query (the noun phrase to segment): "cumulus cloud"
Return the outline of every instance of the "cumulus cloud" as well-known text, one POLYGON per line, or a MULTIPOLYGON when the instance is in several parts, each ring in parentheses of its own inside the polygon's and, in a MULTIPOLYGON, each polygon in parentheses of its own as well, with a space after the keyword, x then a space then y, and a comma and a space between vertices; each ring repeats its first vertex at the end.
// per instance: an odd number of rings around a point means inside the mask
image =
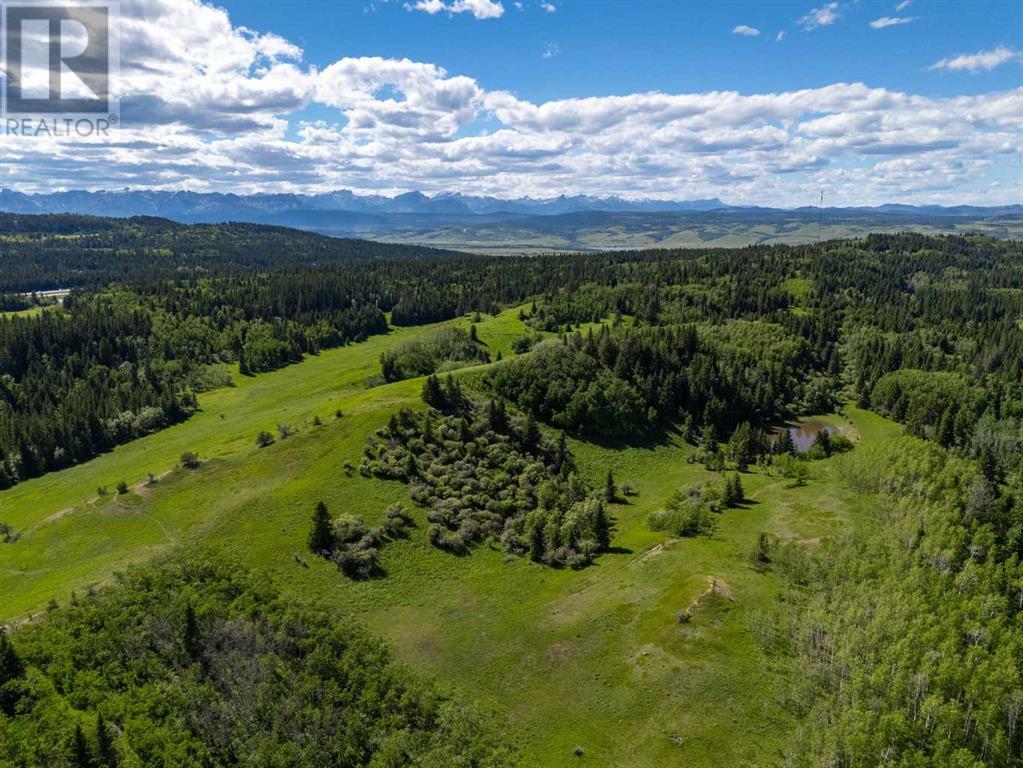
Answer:
POLYGON ((914 21, 914 17, 886 17, 881 17, 870 22, 870 26, 875 29, 882 29, 894 26, 908 24, 914 21))
POLYGON ((1023 54, 1019 51, 1004 45, 1000 45, 994 49, 970 54, 962 54, 952 57, 942 59, 931 66, 931 70, 966 71, 972 73, 992 70, 1006 63, 1013 61, 1023 61, 1023 54))
POLYGON ((810 31, 819 27, 831 25, 839 19, 840 15, 840 4, 837 2, 832 2, 817 8, 813 8, 805 15, 799 19, 797 23, 806 30, 810 31))
POLYGON ((541 2, 540 6, 545 12, 550 13, 554 13, 557 9, 553 3, 549 2, 541 2))
POLYGON ((835 202, 866 204, 893 200, 967 202, 963 189, 1000 189, 998 195, 1013 195, 1012 186, 991 187, 1023 151, 1023 89, 953 98, 928 97, 852 83, 770 93, 707 92, 681 93, 648 92, 533 102, 507 91, 489 89, 469 72, 450 72, 430 62, 378 57, 347 57, 317 69, 304 61, 302 51, 285 39, 232 26, 226 12, 193 0, 122 0, 124 64, 118 87, 122 100, 122 127, 109 138, 71 141, 0 136, 4 185, 29 191, 126 186, 242 192, 351 190, 392 194, 413 189, 499 195, 614 194, 639 198, 722 197, 736 203, 799 205, 824 185, 835 202))
POLYGON ((775 41, 779 43, 783 41, 786 35, 785 31, 780 31, 776 34, 775 41))
POLYGON ((498 18, 502 16, 504 12, 503 4, 497 0, 452 0, 452 2, 444 2, 444 0, 418 0, 414 3, 406 3, 406 9, 420 11, 432 15, 443 12, 450 14, 469 13, 478 20, 498 18))
POLYGON ((560 54, 561 50, 559 45, 556 43, 548 43, 545 47, 541 58, 548 59, 553 58, 560 54))
POLYGON ((754 37, 760 35, 760 30, 750 26, 742 24, 733 28, 732 33, 747 36, 754 37))

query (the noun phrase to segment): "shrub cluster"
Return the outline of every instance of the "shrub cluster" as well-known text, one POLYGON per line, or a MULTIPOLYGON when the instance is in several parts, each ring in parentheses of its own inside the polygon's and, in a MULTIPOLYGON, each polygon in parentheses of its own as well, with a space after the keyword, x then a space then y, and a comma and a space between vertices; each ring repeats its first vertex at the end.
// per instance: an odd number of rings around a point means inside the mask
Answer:
POLYGON ((543 435, 533 417, 509 414, 501 401, 477 402, 468 398, 450 376, 444 386, 433 376, 424 385, 424 399, 435 407, 420 413, 405 409, 394 415, 387 426, 368 438, 361 473, 408 482, 412 500, 428 509, 429 537, 435 546, 459 553, 489 538, 498 536, 505 550, 550 565, 582 567, 610 545, 611 525, 604 499, 572 471, 571 457, 563 437, 555 444, 543 435))
POLYGON ((407 528, 413 525, 413 521, 400 505, 391 506, 386 512, 383 524, 378 527, 369 527, 358 517, 344 515, 332 520, 324 503, 319 501, 315 509, 309 543, 311 550, 334 561, 340 570, 352 578, 363 579, 382 574, 379 559, 379 551, 388 541, 405 536, 407 528))
POLYGON ((451 327, 443 329, 434 333, 425 340, 415 340, 404 343, 393 350, 385 351, 381 356, 381 372, 385 381, 392 382, 435 373, 445 368, 462 367, 468 364, 491 362, 489 354, 483 346, 465 330, 451 327))

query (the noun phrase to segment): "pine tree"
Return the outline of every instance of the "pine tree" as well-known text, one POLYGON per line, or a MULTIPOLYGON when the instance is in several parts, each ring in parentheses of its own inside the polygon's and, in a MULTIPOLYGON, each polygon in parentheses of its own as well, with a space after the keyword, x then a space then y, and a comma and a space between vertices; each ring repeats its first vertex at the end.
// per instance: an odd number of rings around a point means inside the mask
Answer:
POLYGON ((568 454, 567 441, 564 431, 560 434, 555 457, 555 473, 563 473, 568 467, 568 454))
POLYGON ((775 447, 774 452, 777 454, 791 454, 795 453, 795 446, 789 428, 785 426, 779 434, 775 442, 775 447))
POLYGON ((819 446, 826 457, 831 455, 831 447, 830 434, 828 428, 822 428, 817 434, 814 441, 814 446, 819 446))
POLYGON ((941 417, 936 436, 937 441, 944 447, 950 447, 954 441, 954 418, 951 414, 951 409, 946 408, 941 417))
POLYGON ((530 413, 527 417, 527 419, 524 431, 523 442, 524 447, 527 451, 532 452, 538 448, 541 440, 541 433, 537 422, 534 416, 530 413))
POLYGON ((508 421, 507 412, 503 401, 499 399, 490 399, 488 406, 488 420, 490 429, 500 434, 506 432, 508 428, 508 421))
POLYGON ((613 503, 617 499, 618 491, 612 471, 608 470, 605 486, 605 500, 609 503, 613 503))
POLYGON ((603 503, 598 503, 595 513, 594 526, 594 535, 601 551, 606 551, 610 548, 612 531, 613 527, 605 506, 603 503))
POLYGON ((84 733, 80 724, 76 724, 71 747, 71 766, 74 768, 93 768, 93 757, 84 733))
POLYGON ((17 696, 13 690, 4 690, 5 684, 23 676, 25 672, 25 667, 19 655, 5 632, 0 629, 0 710, 6 714, 11 715, 17 702, 17 696))
POLYGON ((729 441, 728 448, 730 457, 736 464, 739 471, 745 471, 752 457, 752 429, 749 422, 743 422, 735 431, 729 441))
POLYGON ((118 762, 118 758, 115 746, 111 737, 110 730, 102 714, 98 714, 96 729, 97 757, 99 765, 105 768, 116 768, 118 762))
POLYGON ((443 396, 445 409, 449 412, 458 412, 464 410, 466 403, 466 399, 458 382, 450 373, 446 378, 443 396))
POLYGON ((733 477, 733 496, 736 504, 742 503, 745 499, 745 492, 742 483, 741 478, 739 474, 735 474, 733 477))
POLYGON ((723 502, 726 507, 735 507, 743 501, 744 497, 744 492, 739 474, 736 473, 725 480, 723 495, 723 502))
POLYGON ((718 448, 715 429, 712 423, 705 423, 701 433, 700 446, 703 450, 709 453, 715 453, 718 448))
POLYGON ((539 518, 533 522, 528 532, 529 534, 530 558, 535 562, 540 562, 543 558, 545 551, 544 529, 539 518))
POLYGON ((185 651, 189 658, 194 659, 198 658, 200 650, 200 643, 198 622, 194 607, 191 603, 187 604, 185 616, 185 624, 183 636, 183 643, 185 651))
POLYGON ((442 389, 439 379, 434 375, 429 376, 424 384, 422 392, 422 399, 428 405, 438 410, 444 411, 447 405, 447 400, 442 389))
POLYGON ((314 552, 320 552, 329 551, 333 544, 333 532, 328 509, 323 501, 319 501, 316 505, 313 516, 313 524, 309 539, 309 548, 314 552))

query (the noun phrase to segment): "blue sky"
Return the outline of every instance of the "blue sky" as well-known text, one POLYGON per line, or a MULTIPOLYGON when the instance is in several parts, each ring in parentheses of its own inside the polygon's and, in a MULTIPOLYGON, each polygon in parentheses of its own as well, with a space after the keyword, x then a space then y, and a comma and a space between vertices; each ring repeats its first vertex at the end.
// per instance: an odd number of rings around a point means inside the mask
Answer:
POLYGON ((1021 67, 1005 66, 981 73, 930 71, 931 64, 951 55, 1023 43, 1023 2, 939 2, 916 0, 897 13, 898 1, 841 3, 836 22, 807 31, 798 21, 822 2, 702 2, 554 0, 555 12, 545 12, 535 0, 524 2, 521 12, 504 0, 505 13, 497 19, 476 20, 471 13, 429 15, 406 10, 402 2, 280 0, 276 2, 230 1, 222 3, 237 24, 280 34, 303 48, 309 61, 324 66, 344 56, 402 57, 436 63, 452 73, 470 74, 488 89, 507 89, 534 102, 581 96, 620 95, 641 91, 690 92, 722 89, 750 93, 818 87, 837 82, 858 82, 933 96, 971 94, 1016 87, 1021 84, 1021 67), (869 22, 885 17, 913 19, 909 23, 874 29, 869 22), (741 24, 760 31, 754 38, 731 32, 741 24), (556 55, 543 57, 551 45, 556 55))
POLYGON ((730 203, 789 206, 813 204, 822 188, 835 206, 886 203, 996 204, 1023 203, 1023 2, 930 2, 926 0, 767 2, 603 2, 599 0, 318 0, 121 0, 121 71, 115 87, 121 100, 121 128, 112 137, 70 141, 0 135, 0 186, 31 191, 130 187, 245 192, 354 190, 361 193, 454 192, 510 197, 573 194, 669 199, 718 197, 730 203))

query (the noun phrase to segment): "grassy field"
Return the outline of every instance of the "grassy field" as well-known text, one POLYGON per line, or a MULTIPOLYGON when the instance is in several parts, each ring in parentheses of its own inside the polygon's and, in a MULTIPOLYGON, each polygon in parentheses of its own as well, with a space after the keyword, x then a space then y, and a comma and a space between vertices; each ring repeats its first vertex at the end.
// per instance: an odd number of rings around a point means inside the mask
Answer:
MULTIPOLYGON (((810 484, 800 489, 766 473, 743 475, 749 503, 724 513, 712 538, 676 540, 648 530, 645 519, 682 484, 712 477, 701 465, 686 462, 692 449, 672 435, 648 445, 609 447, 571 441, 581 470, 598 484, 609 467, 639 493, 616 507, 616 549, 583 571, 548 569, 485 546, 462 558, 436 550, 427 543, 423 516, 409 538, 389 543, 381 554, 386 577, 355 583, 304 550, 312 507, 321 498, 334 514, 355 514, 376 523, 388 504, 408 500, 405 485, 344 474, 343 462, 358 463, 365 437, 402 406, 419 407, 420 379, 366 389, 382 349, 433 330, 429 327, 399 331, 314 357, 298 365, 253 378, 236 377, 236 386, 201 396, 202 411, 187 422, 120 448, 81 466, 32 480, 0 494, 0 519, 23 534, 17 543, 0 547, 0 620, 18 620, 43 609, 51 598, 65 602, 70 592, 106 582, 114 571, 180 544, 203 542, 269 574, 297 597, 318 599, 356 616, 389 642, 398 657, 438 679, 450 691, 494 709, 522 750, 525 766, 662 766, 773 765, 792 722, 771 694, 775 677, 786 671, 762 656, 749 631, 749 619, 778 593, 777 576, 751 571, 746 560, 761 530, 814 543, 858 517, 868 502, 833 480, 829 461, 814 463, 810 484), (262 450, 255 447, 254 435, 279 423, 294 425, 299 432, 262 450), (204 464, 194 471, 175 468, 185 450, 197 450, 204 464), (130 494, 96 497, 97 485, 112 487, 122 479, 132 487, 130 494), (694 620, 680 625, 677 614, 693 607, 694 620)), ((882 441, 896 432, 894 424, 852 408, 845 417, 826 417, 857 441, 882 441)), ((495 354, 511 355, 511 342, 524 331, 514 309, 478 324, 479 335, 495 354)))
POLYGON ((1023 217, 1016 215, 979 219, 965 219, 924 217, 852 216, 827 212, 820 227, 815 212, 774 211, 755 214, 737 212, 681 213, 590 213, 534 217, 495 223, 441 225, 433 229, 390 229, 376 234, 361 232, 360 236, 380 241, 405 243, 490 254, 531 254, 558 251, 591 251, 656 248, 730 248, 758 244, 808 244, 822 240, 861 237, 870 232, 918 232, 927 234, 980 233, 1001 238, 1019 238, 1023 232, 1023 217))

